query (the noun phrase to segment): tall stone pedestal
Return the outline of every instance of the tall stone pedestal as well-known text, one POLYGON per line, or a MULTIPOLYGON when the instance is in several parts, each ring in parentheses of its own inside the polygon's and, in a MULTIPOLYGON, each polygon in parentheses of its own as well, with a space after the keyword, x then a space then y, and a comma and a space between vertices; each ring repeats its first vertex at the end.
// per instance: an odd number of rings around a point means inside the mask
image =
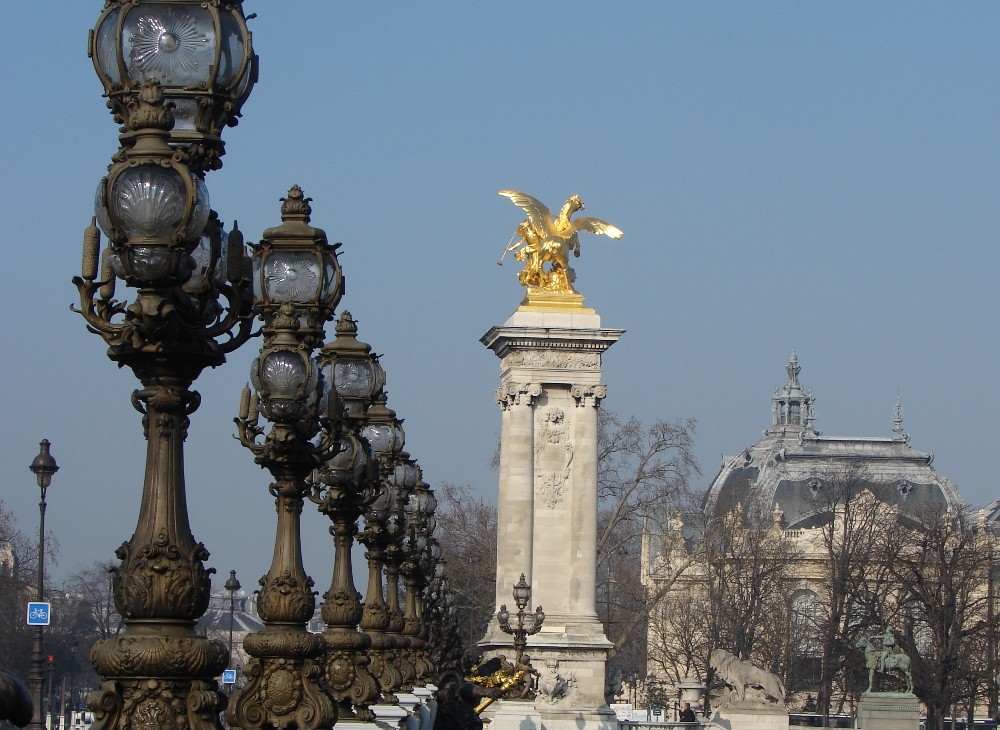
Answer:
MULTIPOLYGON (((616 718, 604 701, 605 666, 610 645, 596 614, 597 462, 597 415, 607 389, 601 383, 601 356, 625 331, 601 328, 598 314, 581 306, 549 310, 536 306, 523 306, 501 326, 494 327, 480 340, 501 359, 500 385, 496 396, 502 412, 498 513, 498 564, 495 606, 513 605, 512 588, 523 572, 532 589, 531 607, 542 605, 546 615, 542 631, 529 638, 528 654, 539 673, 540 695, 536 703, 546 730, 564 725, 569 728, 612 726, 616 718)), ((480 645, 485 653, 513 655, 511 639, 492 621, 480 645)))
POLYGON ((768 706, 727 707, 716 712, 711 719, 711 723, 725 730, 789 730, 789 715, 786 708, 773 705, 768 706))
POLYGON ((858 729, 863 730, 919 730, 920 720, 920 702, 914 695, 907 693, 894 693, 866 692, 861 695, 858 708, 858 729))
POLYGON ((489 730, 542 730, 541 718, 532 701, 528 700, 501 700, 490 706, 483 714, 483 719, 489 721, 489 730))

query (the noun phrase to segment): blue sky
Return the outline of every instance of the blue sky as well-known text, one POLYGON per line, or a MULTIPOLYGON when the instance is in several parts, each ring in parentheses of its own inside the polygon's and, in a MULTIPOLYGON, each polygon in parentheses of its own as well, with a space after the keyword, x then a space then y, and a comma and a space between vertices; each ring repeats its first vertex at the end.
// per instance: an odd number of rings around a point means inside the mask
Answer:
MULTIPOLYGON (((591 212, 626 231, 622 241, 584 237, 576 284, 607 325, 628 332, 605 356, 606 407, 626 416, 698 419, 696 446, 707 486, 722 453, 734 454, 757 438, 770 419, 769 398, 794 347, 817 402, 817 427, 831 435, 889 435, 898 392, 914 447, 936 453, 935 464, 975 506, 998 497, 991 463, 1000 391, 996 384, 1000 210, 999 5, 987 2, 427 3, 262 2, 246 2, 262 72, 239 125, 227 131, 225 167, 206 178, 213 207, 252 241, 278 222, 278 199, 296 182, 313 198, 313 222, 341 242, 348 288, 342 304, 359 322, 360 336, 385 356, 390 404, 406 421, 408 447, 432 482, 470 483, 493 499, 497 477, 488 467, 499 429, 497 360, 477 339, 514 310, 522 297, 514 266, 494 264, 521 215, 497 190, 521 189, 554 206, 578 192, 591 212)), ((37 492, 27 467, 45 436, 62 468, 50 488, 48 522, 62 544, 57 576, 111 553, 132 532, 140 494, 144 443, 128 398, 137 381, 107 360, 103 343, 69 309, 94 190, 117 146, 117 134, 84 48, 101 2, 21 3, 7 10, 10 32, 0 51, 2 93, 4 266, 0 267, 5 351, 0 496, 28 531, 37 523, 37 492)), ((234 567, 247 587, 270 563, 274 513, 265 475, 230 435, 257 340, 197 381, 204 403, 192 419, 186 457, 193 530, 222 574, 234 567)), ((324 520, 306 510, 306 567, 325 589, 330 562, 324 520)))

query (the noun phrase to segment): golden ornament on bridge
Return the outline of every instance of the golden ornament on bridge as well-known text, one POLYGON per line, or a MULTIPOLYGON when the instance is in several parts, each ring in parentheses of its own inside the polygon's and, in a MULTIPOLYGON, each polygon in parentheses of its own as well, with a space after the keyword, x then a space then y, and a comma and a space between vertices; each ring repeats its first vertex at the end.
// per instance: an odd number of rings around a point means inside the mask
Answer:
POLYGON ((624 233, 616 227, 598 218, 584 217, 572 220, 573 215, 584 208, 584 203, 577 194, 568 199, 554 218, 549 209, 537 199, 527 194, 511 190, 502 190, 498 192, 525 211, 527 219, 520 223, 498 262, 501 266, 506 253, 514 252, 515 260, 524 262, 524 267, 518 274, 518 281, 527 288, 527 302, 546 300, 551 303, 560 298, 571 300, 579 307, 583 300, 573 286, 576 276, 568 262, 570 251, 577 258, 580 254, 579 231, 621 239, 624 233))

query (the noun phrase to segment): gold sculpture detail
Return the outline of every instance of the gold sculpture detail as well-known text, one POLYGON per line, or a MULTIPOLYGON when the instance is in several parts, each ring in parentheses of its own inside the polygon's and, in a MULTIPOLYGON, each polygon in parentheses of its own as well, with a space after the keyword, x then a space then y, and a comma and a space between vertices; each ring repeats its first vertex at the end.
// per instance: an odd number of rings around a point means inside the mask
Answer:
POLYGON ((581 304, 582 299, 573 287, 576 276, 568 261, 570 252, 577 258, 580 254, 579 231, 621 239, 624 232, 599 218, 583 217, 572 220, 573 215, 584 208, 584 204, 578 195, 571 195, 554 218, 548 208, 533 196, 513 190, 502 190, 498 192, 525 211, 527 218, 518 227, 497 263, 501 266, 507 253, 514 252, 515 259, 525 263, 518 275, 519 282, 528 289, 527 302, 532 301, 534 294, 569 296, 581 304))

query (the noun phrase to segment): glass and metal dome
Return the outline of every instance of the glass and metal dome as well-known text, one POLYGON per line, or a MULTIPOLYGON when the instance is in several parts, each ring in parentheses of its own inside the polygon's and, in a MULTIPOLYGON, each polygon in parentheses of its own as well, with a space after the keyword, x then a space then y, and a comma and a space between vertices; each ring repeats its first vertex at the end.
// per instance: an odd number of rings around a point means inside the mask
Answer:
POLYGON ((844 488, 843 480, 851 479, 849 488, 859 494, 866 490, 906 514, 916 515, 934 505, 958 510, 962 503, 956 487, 932 467, 933 453, 914 450, 902 426, 902 409, 898 400, 894 413, 892 435, 884 437, 825 436, 814 428, 814 402, 812 391, 803 389, 798 378, 801 370, 794 352, 786 368, 787 382, 772 395, 772 421, 761 439, 733 457, 724 457, 721 468, 708 490, 703 507, 708 514, 720 514, 737 506, 760 517, 779 515, 783 526, 790 529, 815 527, 830 520, 829 499, 824 500, 824 492, 837 487, 844 488))

